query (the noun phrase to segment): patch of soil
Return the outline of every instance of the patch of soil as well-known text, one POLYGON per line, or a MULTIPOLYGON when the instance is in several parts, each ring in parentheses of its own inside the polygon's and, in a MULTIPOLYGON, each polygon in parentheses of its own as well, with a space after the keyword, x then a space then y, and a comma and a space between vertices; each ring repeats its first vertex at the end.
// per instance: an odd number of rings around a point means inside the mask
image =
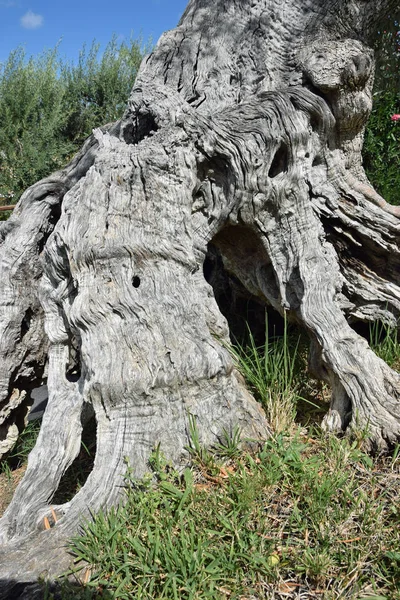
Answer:
POLYGON ((12 471, 10 470, 0 473, 0 517, 1 517, 9 504, 13 496, 15 490, 22 478, 24 474, 26 469, 26 465, 24 465, 12 471))

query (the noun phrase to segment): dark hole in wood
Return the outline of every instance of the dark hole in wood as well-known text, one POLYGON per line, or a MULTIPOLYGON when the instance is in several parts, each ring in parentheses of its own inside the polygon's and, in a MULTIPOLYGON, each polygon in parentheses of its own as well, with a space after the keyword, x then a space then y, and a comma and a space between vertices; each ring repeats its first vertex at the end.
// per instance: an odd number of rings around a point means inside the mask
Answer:
POLYGON ((81 448, 78 455, 62 477, 57 490, 54 495, 51 502, 54 504, 63 504, 70 501, 84 484, 93 469, 96 452, 96 440, 97 426, 95 417, 91 417, 83 426, 81 441, 81 448))
POLYGON ((286 145, 282 142, 279 147, 275 154, 270 167, 268 174, 271 179, 283 172, 287 172, 288 168, 288 149, 286 145))
MULTIPOLYGON (((221 312, 227 320, 232 342, 244 348, 254 345, 260 349, 260 357, 282 347, 282 338, 286 330, 288 353, 295 362, 293 371, 306 374, 309 339, 301 330, 294 319, 295 315, 289 314, 286 323, 282 316, 263 300, 261 296, 255 295, 245 287, 239 278, 234 275, 235 270, 251 283, 252 279, 249 271, 254 267, 263 281, 263 286, 272 302, 279 302, 279 289, 274 270, 264 247, 255 231, 249 227, 241 225, 227 225, 215 235, 208 247, 203 267, 204 277, 213 289, 215 299, 221 312), (229 267, 229 271, 225 268, 224 261, 229 267)), ((320 383, 315 382, 312 386, 305 384, 306 378, 301 377, 298 390, 299 397, 304 399, 298 400, 296 421, 305 424, 312 422, 320 423, 327 409, 326 397, 327 393, 320 383)))
POLYGON ((133 121, 126 124, 123 128, 122 134, 125 142, 128 144, 137 144, 150 135, 158 131, 159 128, 152 114, 148 113, 139 113, 133 121))
POLYGON ((230 332, 230 336, 233 343, 238 343, 245 346, 250 342, 250 334, 258 347, 265 343, 266 327, 266 317, 268 321, 268 327, 269 337, 282 336, 284 331, 284 321, 277 311, 264 303, 259 299, 249 293, 237 277, 225 270, 220 252, 213 244, 209 244, 207 254, 203 266, 203 271, 205 279, 213 288, 215 298, 221 312, 227 320, 230 332))
POLYGON ((37 246, 38 250, 38 254, 42 253, 47 242, 49 236, 52 232, 61 215, 61 201, 58 203, 56 203, 51 206, 51 211, 49 216, 47 220, 44 225, 45 230, 40 238, 39 238, 37 246))
POLYGON ((81 359, 80 340, 77 336, 70 334, 69 353, 69 360, 68 364, 66 368, 66 377, 68 381, 73 382, 78 381, 81 375, 81 359))
POLYGON ((312 167, 315 167, 320 165, 323 164, 323 160, 321 156, 317 155, 313 158, 312 167))
POLYGON ((21 341, 28 332, 30 328, 33 313, 30 307, 26 311, 21 323, 21 327, 20 338, 21 341))
MULTIPOLYGON (((252 337, 256 346, 260 349, 260 357, 265 350, 266 334, 268 331, 268 344, 270 349, 279 337, 281 344, 285 329, 285 321, 277 311, 263 303, 262 299, 251 294, 244 286, 237 277, 227 271, 224 267, 221 251, 217 246, 210 243, 203 266, 204 277, 212 287, 216 301, 221 312, 225 317, 228 323, 232 344, 238 344, 243 348, 249 347, 252 337)), ((321 384, 316 384, 311 389, 306 385, 299 388, 299 396, 304 399, 298 401, 296 421, 305 424, 312 422, 320 423, 328 407, 321 393, 321 384)), ((288 322, 286 328, 290 351, 296 354, 296 368, 306 371, 308 340, 296 323, 288 322)), ((251 230, 241 236, 236 226, 232 231, 232 235, 235 242, 235 251, 239 252, 242 237, 247 243, 247 247, 251 249, 251 230)), ((264 273, 270 280, 270 291, 275 286, 273 271, 265 268, 264 273)), ((220 242, 218 235, 213 239, 216 243, 220 242)))
POLYGON ((314 114, 316 113, 311 113, 310 116, 310 125, 313 131, 318 132, 321 128, 321 120, 314 114))
POLYGON ((366 322, 360 321, 354 321, 349 323, 352 329, 361 336, 368 341, 369 341, 370 335, 370 330, 371 324, 366 322))
POLYGON ((134 288, 138 288, 140 285, 141 281, 139 276, 134 276, 132 279, 132 284, 134 288))

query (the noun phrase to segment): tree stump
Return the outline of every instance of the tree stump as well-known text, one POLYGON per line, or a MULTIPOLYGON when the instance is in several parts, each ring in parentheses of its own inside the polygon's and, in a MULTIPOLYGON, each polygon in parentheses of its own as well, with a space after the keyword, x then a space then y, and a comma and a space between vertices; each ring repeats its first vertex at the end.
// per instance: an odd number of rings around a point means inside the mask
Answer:
POLYGON ((149 455, 156 443, 178 467, 187 461, 188 417, 194 414, 202 443, 212 446, 225 431, 239 425, 245 437, 264 439, 270 434, 264 414, 245 387, 226 348, 230 333, 202 271, 209 243, 219 250, 225 269, 236 276, 249 293, 299 323, 310 334, 310 368, 332 386, 332 401, 323 426, 332 432, 368 426, 373 448, 383 450, 400 439, 400 376, 380 360, 348 323, 379 320, 396 326, 400 309, 400 209, 389 205, 372 189, 363 171, 361 155, 364 128, 371 109, 374 60, 371 45, 381 18, 396 4, 391 0, 293 0, 191 0, 177 28, 163 35, 152 54, 144 60, 122 121, 95 131, 69 167, 27 189, 10 219, 0 228, 1 312, 0 416, 3 421, 0 446, 5 452, 29 405, 29 392, 42 378, 47 367, 49 400, 37 443, 29 458, 27 471, 0 523, 2 545, 0 574, 6 595, 18 581, 26 597, 35 597, 35 586, 27 586, 42 573, 53 578, 69 565, 65 543, 84 517, 119 501, 127 459, 138 478, 146 472, 149 455), (79 451, 84 417, 94 412, 97 425, 97 449, 93 469, 83 487, 69 503, 51 505, 62 476, 79 451), (43 532, 44 517, 54 526, 43 532))

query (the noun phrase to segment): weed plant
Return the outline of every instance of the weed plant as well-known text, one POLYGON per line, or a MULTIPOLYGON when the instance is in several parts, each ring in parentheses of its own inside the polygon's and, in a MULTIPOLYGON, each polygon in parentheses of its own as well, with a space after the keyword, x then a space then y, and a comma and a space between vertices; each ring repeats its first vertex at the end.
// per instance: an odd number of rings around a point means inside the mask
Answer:
POLYGON ((142 481, 135 481, 128 470, 125 504, 101 514, 84 527, 83 535, 72 540, 71 548, 78 566, 88 565, 91 578, 81 593, 93 590, 93 597, 109 597, 121 599, 188 599, 341 598, 372 598, 378 596, 393 600, 400 599, 400 530, 399 489, 400 477, 398 457, 376 464, 353 443, 332 436, 322 437, 314 431, 311 435, 299 429, 294 436, 289 437, 281 433, 265 443, 257 453, 241 452, 237 443, 235 461, 199 449, 195 441, 194 465, 180 476, 158 455, 153 464, 155 471, 142 481))
POLYGON ((400 343, 398 329, 382 322, 376 320, 370 327, 369 342, 371 347, 379 357, 383 359, 389 366, 399 369, 400 367, 400 343))
POLYGON ((239 370, 244 377, 255 398, 259 400, 265 411, 267 419, 273 431, 277 433, 288 430, 293 424, 296 414, 297 403, 300 398, 301 372, 299 352, 300 336, 290 336, 286 319, 285 319, 283 336, 270 338, 268 330, 268 320, 266 319, 265 341, 263 347, 257 347, 250 329, 248 334, 249 342, 247 346, 237 345, 229 348, 239 370))

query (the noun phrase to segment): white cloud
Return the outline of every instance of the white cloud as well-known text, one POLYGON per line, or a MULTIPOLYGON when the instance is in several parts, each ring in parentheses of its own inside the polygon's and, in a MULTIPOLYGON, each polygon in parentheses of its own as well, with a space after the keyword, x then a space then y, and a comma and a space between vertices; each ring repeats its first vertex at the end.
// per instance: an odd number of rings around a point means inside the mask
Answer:
POLYGON ((38 28, 42 26, 44 20, 42 15, 36 14, 30 10, 22 16, 20 20, 21 26, 27 29, 34 29, 38 28))

